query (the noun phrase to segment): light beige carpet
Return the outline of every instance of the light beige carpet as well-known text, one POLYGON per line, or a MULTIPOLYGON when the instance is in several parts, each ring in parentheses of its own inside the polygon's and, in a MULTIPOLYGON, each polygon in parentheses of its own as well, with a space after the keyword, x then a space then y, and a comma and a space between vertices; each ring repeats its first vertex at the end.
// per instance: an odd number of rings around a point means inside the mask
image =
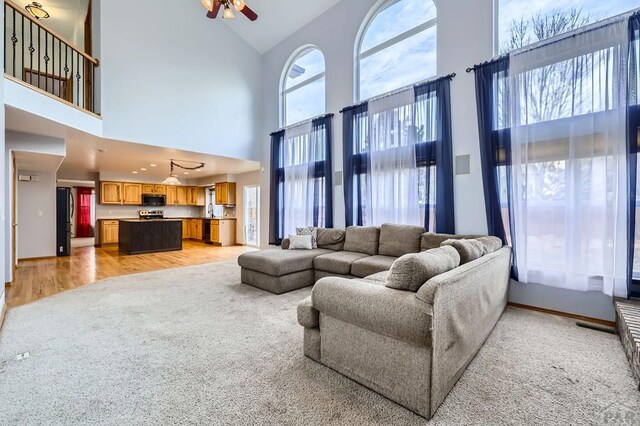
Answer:
MULTIPOLYGON (((354 425, 425 424, 426 420, 302 355, 302 328, 296 324, 295 305, 309 294, 309 288, 278 296, 239 283, 239 269, 232 261, 214 264, 113 278, 10 310, 0 336, 0 425, 8 424, 215 424, 354 425), (28 359, 16 360, 16 354, 30 352, 28 359)), ((640 398, 617 336, 579 328, 571 320, 515 309, 507 310, 489 339, 429 424, 523 424, 532 425, 639 424, 640 398)))

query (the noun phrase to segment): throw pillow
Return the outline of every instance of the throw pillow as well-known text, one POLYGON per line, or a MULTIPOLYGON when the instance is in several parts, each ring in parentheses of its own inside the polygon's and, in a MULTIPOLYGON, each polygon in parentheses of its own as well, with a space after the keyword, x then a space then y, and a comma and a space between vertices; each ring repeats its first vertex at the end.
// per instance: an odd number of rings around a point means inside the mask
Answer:
POLYGON ((313 248, 312 243, 312 239, 311 235, 290 235, 289 238, 290 243, 289 246, 289 250, 310 250, 313 248))
POLYGON ((311 227, 306 227, 304 228, 296 228, 296 233, 298 236, 305 235, 310 235, 311 237, 312 244, 312 248, 318 248, 317 243, 317 228, 311 227))
POLYGON ((460 258, 460 265, 462 265, 477 259, 481 257, 484 253, 484 247, 481 242, 474 239, 450 239, 441 243, 441 246, 451 246, 458 251, 460 258))
POLYGON ((284 251, 285 250, 289 249, 290 243, 290 242, 288 238, 284 238, 281 243, 281 247, 284 251))
POLYGON ((500 238, 493 236, 484 236, 475 239, 478 241, 480 241, 484 248, 483 254, 489 254, 494 252, 500 249, 503 245, 502 241, 500 238))
POLYGON ((444 246, 427 250, 420 253, 413 253, 404 255, 394 261, 388 274, 386 281, 386 287, 408 291, 417 292, 424 283, 436 276, 458 267, 460 263, 460 256, 457 250, 450 246, 444 246))

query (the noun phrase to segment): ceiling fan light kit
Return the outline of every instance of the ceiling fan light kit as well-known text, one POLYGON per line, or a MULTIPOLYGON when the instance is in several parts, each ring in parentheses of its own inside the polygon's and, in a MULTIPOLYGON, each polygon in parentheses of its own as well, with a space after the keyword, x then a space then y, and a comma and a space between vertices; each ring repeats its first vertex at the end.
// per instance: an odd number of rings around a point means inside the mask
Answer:
POLYGON ((223 19, 235 19, 235 16, 233 12, 232 7, 238 12, 243 14, 252 21, 255 21, 259 16, 247 6, 245 0, 201 0, 202 5, 207 11, 207 17, 211 19, 215 19, 220 11, 221 7, 223 9, 222 16, 223 19))
POLYGON ((50 17, 49 13, 44 9, 43 8, 41 4, 36 2, 29 3, 25 8, 34 18, 39 19, 46 19, 50 17))

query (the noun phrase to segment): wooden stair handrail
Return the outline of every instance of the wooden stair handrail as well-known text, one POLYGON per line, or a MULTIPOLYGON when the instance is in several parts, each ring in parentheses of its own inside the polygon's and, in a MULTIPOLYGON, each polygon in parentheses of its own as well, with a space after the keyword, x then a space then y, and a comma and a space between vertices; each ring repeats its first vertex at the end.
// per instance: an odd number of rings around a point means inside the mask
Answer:
POLYGON ((87 54, 77 47, 77 46, 55 31, 49 28, 44 25, 38 20, 32 17, 26 10, 22 10, 22 8, 10 0, 5 0, 5 4, 12 8, 20 14, 60 40, 67 45, 73 50, 94 64, 96 67, 99 66, 99 60, 87 54))

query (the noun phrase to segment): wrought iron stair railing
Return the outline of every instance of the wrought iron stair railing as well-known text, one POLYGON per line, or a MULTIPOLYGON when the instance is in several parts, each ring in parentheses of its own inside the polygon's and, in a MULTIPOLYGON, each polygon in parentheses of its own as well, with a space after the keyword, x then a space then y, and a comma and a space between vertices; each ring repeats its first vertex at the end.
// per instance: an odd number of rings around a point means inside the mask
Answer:
POLYGON ((29 15, 24 9, 9 0, 5 0, 4 20, 5 38, 4 64, 5 76, 21 84, 26 85, 42 93, 90 113, 97 114, 95 102, 95 70, 99 65, 99 60, 87 54, 56 32, 47 28, 38 20, 29 15))

